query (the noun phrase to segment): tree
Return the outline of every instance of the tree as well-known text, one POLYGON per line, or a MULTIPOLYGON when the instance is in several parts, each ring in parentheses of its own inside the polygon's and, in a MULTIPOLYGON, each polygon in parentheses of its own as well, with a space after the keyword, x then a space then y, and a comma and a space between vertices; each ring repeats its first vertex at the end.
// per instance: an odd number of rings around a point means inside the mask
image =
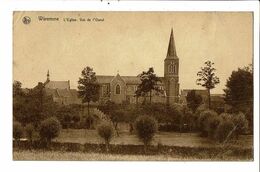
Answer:
POLYGON ((117 135, 118 136, 119 136, 118 127, 118 123, 126 121, 125 120, 125 111, 123 110, 117 110, 110 114, 110 118, 112 122, 117 135))
POLYGON ((202 100, 202 97, 200 95, 196 94, 195 90, 192 90, 187 93, 186 101, 187 99, 187 104, 188 108, 190 108, 191 109, 193 113, 195 113, 197 109, 201 104, 202 100))
POLYGON ((161 91, 158 86, 158 82, 162 82, 161 81, 154 73, 154 70, 151 66, 147 72, 143 71, 139 76, 140 76, 141 82, 138 86, 138 87, 135 93, 137 97, 141 96, 145 96, 145 99, 148 93, 149 93, 150 101, 150 105, 152 101, 152 92, 153 90, 157 92, 157 93, 161 91))
POLYGON ((13 97, 14 97, 18 96, 23 95, 22 87, 22 83, 19 81, 14 81, 13 84, 13 97))
POLYGON ((245 133, 248 129, 248 122, 245 115, 243 113, 239 113, 237 114, 233 114, 232 120, 234 124, 236 127, 235 132, 234 132, 237 139, 239 135, 245 133))
POLYGON ((158 128, 157 122, 153 117, 145 115, 142 115, 137 118, 135 123, 135 127, 137 134, 138 138, 144 143, 144 151, 146 154, 147 150, 147 147, 152 140, 158 128))
POLYGON ((221 121, 216 130, 216 138, 220 143, 224 142, 224 143, 231 139, 234 135, 234 131, 235 127, 233 122, 230 120, 221 120, 221 121))
POLYGON ((200 114, 197 123, 198 121, 198 128, 200 132, 200 135, 204 137, 206 137, 210 136, 212 130, 217 127, 218 121, 218 115, 215 111, 211 110, 204 110, 206 111, 202 111, 200 114))
POLYGON ((26 136, 30 143, 32 143, 34 132, 35 132, 34 127, 32 124, 27 124, 25 128, 26 136))
POLYGON ((88 109, 88 116, 89 114, 89 105, 90 101, 92 101, 94 102, 98 100, 99 96, 99 89, 100 87, 98 83, 97 82, 96 75, 95 77, 95 72, 93 72, 93 69, 87 66, 82 70, 81 75, 82 77, 79 78, 78 84, 78 94, 81 99, 82 97, 82 103, 86 103, 87 101, 88 109))
POLYGON ((23 129, 21 123, 17 122, 14 122, 13 125, 13 138, 18 142, 22 136, 23 134, 23 129))
POLYGON ((210 61, 206 61, 204 64, 205 64, 205 67, 201 67, 201 69, 197 74, 198 78, 199 77, 196 81, 197 85, 201 85, 201 86, 206 88, 208 92, 208 107, 210 110, 210 105, 211 101, 210 96, 210 90, 216 87, 214 86, 220 83, 220 82, 218 77, 217 77, 215 73, 216 69, 212 66, 215 64, 210 61))
POLYGON ((98 131, 99 136, 104 139, 106 146, 106 150, 108 153, 109 149, 109 144, 113 136, 114 131, 112 126, 108 123, 103 123, 99 125, 97 129, 98 131))
POLYGON ((253 74, 252 70, 249 66, 242 69, 238 68, 238 70, 237 71, 233 71, 231 75, 227 81, 226 85, 226 89, 224 89, 225 95, 225 102, 233 107, 243 111, 243 108, 249 107, 251 105, 252 107, 253 101, 253 74))
POLYGON ((48 144, 50 143, 53 138, 58 137, 61 129, 61 127, 60 123, 56 118, 52 117, 51 118, 45 119, 45 120, 41 122, 40 127, 39 134, 41 138, 41 140, 48 144))

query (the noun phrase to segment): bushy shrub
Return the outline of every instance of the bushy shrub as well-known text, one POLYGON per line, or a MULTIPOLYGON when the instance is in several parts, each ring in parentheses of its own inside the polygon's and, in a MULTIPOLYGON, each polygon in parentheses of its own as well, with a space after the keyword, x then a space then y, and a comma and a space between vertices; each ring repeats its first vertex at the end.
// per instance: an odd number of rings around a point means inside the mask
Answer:
POLYGON ((96 119, 93 114, 90 114, 86 116, 84 126, 85 129, 94 129, 94 123, 96 119))
POLYGON ((41 138, 41 140, 47 143, 49 143, 51 140, 52 139, 59 136, 59 135, 61 128, 60 122, 56 119, 57 118, 52 117, 50 118, 49 118, 41 122, 40 127, 39 134, 41 138))
POLYGON ((221 121, 221 117, 217 116, 213 116, 210 118, 209 119, 207 123, 207 134, 209 138, 214 139, 216 134, 216 129, 217 131, 218 125, 219 125, 221 121))
POLYGON ((135 125, 135 129, 138 137, 144 144, 144 150, 146 154, 147 146, 152 140, 158 128, 157 121, 152 117, 146 115, 142 115, 136 119, 135 125))
POLYGON ((232 122, 233 115, 229 113, 224 113, 220 114, 220 117, 224 120, 231 120, 232 122))
POLYGON ((111 124, 107 123, 101 123, 97 128, 98 133, 100 137, 104 139, 106 146, 107 153, 109 150, 109 144, 112 138, 113 138, 114 130, 111 124))
POLYGON ((236 137, 238 137, 238 135, 245 133, 248 129, 248 120, 247 120, 245 115, 242 113, 237 113, 239 114, 234 114, 232 120, 233 122, 236 127, 235 132, 236 137))
POLYGON ((210 110, 206 110, 202 112, 201 112, 198 119, 198 128, 201 134, 201 136, 207 137, 209 132, 209 127, 211 128, 213 126, 210 126, 212 124, 208 124, 211 122, 216 123, 212 121, 216 121, 211 119, 214 118, 215 118, 219 115, 214 111, 210 110))
POLYGON ((13 124, 13 138, 18 141, 18 139, 19 141, 22 136, 23 134, 23 128, 21 124, 21 123, 15 121, 13 124))
POLYGON ((220 142, 224 142, 230 139, 231 137, 232 139, 233 134, 234 126, 233 122, 230 120, 229 119, 225 120, 222 119, 216 131, 216 139, 220 142))
POLYGON ((32 142, 34 133, 35 132, 34 127, 32 124, 27 124, 25 128, 25 131, 27 139, 31 142, 32 142))

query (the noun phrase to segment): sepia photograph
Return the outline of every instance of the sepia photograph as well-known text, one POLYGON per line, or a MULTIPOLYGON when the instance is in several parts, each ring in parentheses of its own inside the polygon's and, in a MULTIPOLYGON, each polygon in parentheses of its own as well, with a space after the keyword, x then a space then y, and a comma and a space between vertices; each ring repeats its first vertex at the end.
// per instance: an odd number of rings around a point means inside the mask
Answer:
POLYGON ((225 11, 175 11, 21 11, 13 11, 13 56, 12 65, 13 75, 12 84, 13 94, 12 139, 13 153, 12 157, 14 161, 245 161, 250 162, 254 161, 254 114, 254 99, 254 12, 244 11, 229 12, 225 11))

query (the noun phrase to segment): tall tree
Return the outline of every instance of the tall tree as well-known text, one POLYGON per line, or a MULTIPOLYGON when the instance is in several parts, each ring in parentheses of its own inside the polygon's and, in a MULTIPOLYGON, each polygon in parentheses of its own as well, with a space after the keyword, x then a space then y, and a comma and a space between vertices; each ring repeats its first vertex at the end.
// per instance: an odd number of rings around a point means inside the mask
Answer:
POLYGON ((87 67, 84 68, 81 73, 81 77, 79 78, 78 85, 78 94, 81 99, 82 97, 82 103, 86 103, 87 101, 88 113, 88 117, 89 115, 89 105, 90 101, 96 102, 98 100, 99 96, 99 90, 100 86, 97 81, 95 73, 92 68, 91 68, 87 66, 87 67))
POLYGON ((216 87, 214 86, 220 83, 220 81, 218 77, 217 77, 215 73, 216 69, 213 67, 214 63, 210 61, 206 61, 204 64, 206 65, 203 67, 201 67, 201 69, 197 74, 198 78, 199 77, 196 81, 197 85, 201 85, 201 86, 206 88, 208 92, 208 108, 210 109, 211 102, 210 91, 212 89, 216 87))
POLYGON ((53 101, 52 97, 48 96, 45 91, 43 83, 38 83, 38 85, 31 89, 24 89, 24 91, 21 87, 21 83, 16 81, 15 81, 13 85, 13 114, 14 118, 18 121, 24 126, 29 123, 33 123, 36 127, 40 124, 41 120, 42 120, 54 114, 56 108, 56 104, 53 101))
POLYGON ((192 90, 187 93, 186 101, 187 99, 187 104, 188 108, 190 108, 191 109, 194 114, 195 112, 199 106, 200 106, 202 101, 202 97, 198 94, 196 94, 195 90, 192 90))
POLYGON ((146 97, 148 94, 149 92, 150 101, 150 105, 152 101, 152 91, 160 92, 161 91, 158 86, 158 82, 162 82, 161 81, 156 75, 154 72, 154 70, 151 66, 147 72, 144 71, 139 75, 141 79, 141 83, 139 84, 137 89, 135 93, 137 97, 141 95, 146 97))
POLYGON ((237 109, 243 110, 241 108, 249 107, 249 105, 252 105, 253 99, 253 73, 252 66, 250 65, 246 67, 242 69, 240 68, 239 67, 237 71, 233 71, 231 75, 227 81, 226 85, 226 89, 224 89, 225 95, 225 102, 230 105, 237 109))

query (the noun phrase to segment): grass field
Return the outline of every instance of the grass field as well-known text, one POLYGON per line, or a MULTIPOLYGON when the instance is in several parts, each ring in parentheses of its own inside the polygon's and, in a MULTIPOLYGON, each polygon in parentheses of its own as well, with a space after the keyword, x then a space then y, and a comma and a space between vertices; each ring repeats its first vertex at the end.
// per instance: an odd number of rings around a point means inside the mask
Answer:
MULTIPOLYGON (((164 145, 174 146, 197 147, 213 147, 218 145, 213 141, 207 138, 199 137, 197 133, 184 133, 164 132, 160 132, 156 134, 152 144, 156 145, 160 143, 164 145)), ((63 130, 58 138, 54 139, 54 141, 61 142, 65 142, 82 143, 80 144, 89 143, 101 143, 103 142, 101 138, 97 134, 96 130, 77 130, 70 129, 66 130, 63 130)), ((111 144, 120 144, 124 145, 127 144, 138 145, 143 143, 138 140, 138 139, 135 134, 131 134, 128 132, 121 132, 119 137, 117 136, 116 136, 112 139, 111 144)), ((252 135, 242 135, 239 139, 234 146, 240 146, 244 148, 249 148, 253 147, 253 140, 252 135)))
POLYGON ((45 161, 46 160, 69 161, 77 161, 82 160, 82 161, 86 160, 95 161, 146 161, 219 161, 223 160, 228 161, 252 161, 252 157, 241 157, 229 155, 223 155, 220 157, 209 158, 207 155, 203 155, 194 157, 188 157, 186 156, 184 157, 180 155, 146 155, 126 155, 116 154, 94 153, 72 152, 49 151, 14 151, 13 156, 13 160, 41 160, 45 161))
MULTIPOLYGON (((13 160, 68 160, 72 161, 77 160, 93 160, 97 161, 102 160, 106 160, 134 161, 138 160, 145 161, 184 161, 205 160, 209 161, 216 160, 238 160, 249 161, 253 159, 252 154, 248 153, 244 154, 239 153, 235 153, 228 148, 224 152, 220 153, 222 149, 220 145, 209 139, 201 137, 199 137, 197 133, 186 133, 160 132, 156 134, 152 144, 156 145, 159 143, 163 145, 179 147, 177 150, 168 152, 159 152, 153 155, 133 154, 119 154, 115 153, 111 154, 96 152, 86 152, 82 151, 78 152, 65 152, 62 150, 34 150, 33 151, 14 149, 13 156, 13 160), (193 149, 188 152, 183 150, 184 147, 189 147, 193 149), (217 149, 218 151, 212 157, 212 151, 217 149), (192 154, 195 150, 201 150, 192 154), (211 150, 203 149, 205 148, 209 148, 211 150)), ((67 142, 72 143, 79 143, 83 145, 86 143, 98 144, 103 143, 95 130, 77 130, 70 129, 66 130, 62 130, 59 137, 53 140, 55 142, 59 142, 63 143, 67 142)), ((115 136, 111 142, 114 145, 142 145, 142 142, 139 141, 135 134, 131 134, 128 132, 121 132, 119 136, 115 136)), ((253 148, 253 139, 252 135, 242 135, 237 141, 224 146, 228 146, 236 147, 237 150, 241 150, 247 148, 253 148)))

